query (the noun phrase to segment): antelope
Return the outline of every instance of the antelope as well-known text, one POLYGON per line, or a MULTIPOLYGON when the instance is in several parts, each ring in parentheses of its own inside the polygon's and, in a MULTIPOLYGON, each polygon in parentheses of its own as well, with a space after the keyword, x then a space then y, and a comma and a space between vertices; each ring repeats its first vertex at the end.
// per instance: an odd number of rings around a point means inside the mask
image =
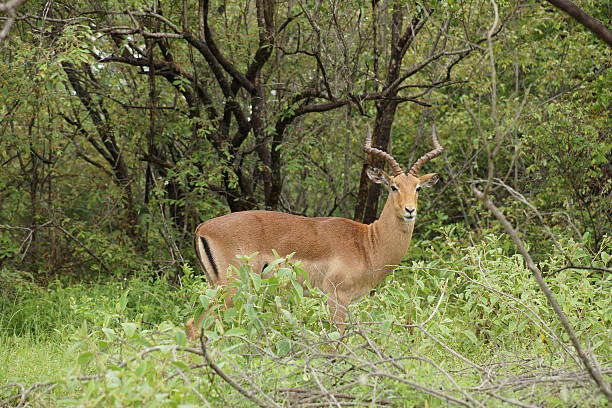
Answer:
MULTIPOLYGON (((248 255, 258 252, 251 264, 255 272, 261 273, 274 258, 273 249, 280 255, 294 253, 292 260, 300 260, 311 285, 320 289, 328 296, 327 301, 332 320, 340 332, 344 332, 344 321, 349 303, 367 294, 397 266, 408 251, 417 215, 417 201, 420 188, 433 186, 439 178, 435 172, 418 177, 418 173, 426 162, 442 153, 443 147, 439 144, 434 124, 432 131, 434 149, 419 158, 406 174, 390 153, 371 147, 371 135, 368 131, 363 149, 368 154, 382 158, 390 165, 393 175, 372 167, 367 167, 367 176, 375 183, 384 185, 388 191, 388 197, 379 219, 368 225, 344 218, 332 217, 311 218, 273 211, 254 210, 232 213, 208 220, 197 226, 195 233, 195 248, 197 257, 209 283, 225 287, 234 275, 228 275, 228 266, 233 265, 239 267, 241 262, 235 255, 248 255)), ((198 338, 205 311, 194 325, 193 317, 186 325, 188 336, 193 340, 198 338)), ((232 306, 231 294, 226 295, 226 307, 232 306)))

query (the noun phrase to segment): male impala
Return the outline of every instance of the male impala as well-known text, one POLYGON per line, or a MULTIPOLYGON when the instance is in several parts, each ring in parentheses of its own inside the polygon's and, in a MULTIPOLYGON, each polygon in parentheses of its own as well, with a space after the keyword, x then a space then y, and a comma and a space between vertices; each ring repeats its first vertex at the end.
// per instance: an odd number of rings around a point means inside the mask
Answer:
MULTIPOLYGON (((282 255, 295 252, 293 260, 300 260, 311 284, 327 294, 332 319, 340 331, 344 331, 344 320, 348 305, 352 301, 370 292, 404 257, 409 247, 417 213, 417 200, 419 189, 435 184, 439 178, 435 172, 418 177, 417 173, 427 161, 441 154, 443 148, 439 144, 434 126, 432 133, 434 149, 417 160, 408 173, 404 173, 397 161, 389 154, 371 146, 371 134, 367 136, 363 149, 368 153, 378 156, 388 162, 393 172, 392 176, 377 168, 369 168, 366 173, 373 182, 385 185, 390 192, 379 219, 371 224, 366 225, 348 219, 331 217, 310 218, 277 212, 256 210, 232 213, 206 221, 196 228, 195 239, 196 253, 209 282, 223 286, 228 284, 228 266, 240 264, 235 254, 249 255, 255 252, 260 253, 252 262, 253 270, 259 273, 274 259, 272 248, 282 255)), ((187 324, 187 331, 191 339, 197 339, 204 313, 195 326, 192 318, 187 324)), ((232 304, 229 298, 225 304, 232 304)))

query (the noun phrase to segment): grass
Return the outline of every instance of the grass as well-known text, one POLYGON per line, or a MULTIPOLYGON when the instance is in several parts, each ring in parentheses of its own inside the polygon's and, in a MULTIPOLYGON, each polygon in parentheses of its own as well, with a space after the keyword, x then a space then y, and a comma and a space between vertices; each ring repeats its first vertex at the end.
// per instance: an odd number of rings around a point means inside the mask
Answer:
POLYGON ((0 384, 16 383, 25 384, 31 384, 60 379, 68 375, 75 363, 75 354, 69 350, 71 339, 56 335, 49 335, 42 339, 31 335, 15 336, 6 336, 0 336, 0 384))

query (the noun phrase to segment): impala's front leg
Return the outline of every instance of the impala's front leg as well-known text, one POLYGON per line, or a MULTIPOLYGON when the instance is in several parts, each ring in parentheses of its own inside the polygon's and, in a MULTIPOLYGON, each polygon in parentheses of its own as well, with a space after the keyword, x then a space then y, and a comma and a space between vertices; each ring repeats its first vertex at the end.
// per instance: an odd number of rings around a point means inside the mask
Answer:
POLYGON ((328 302, 328 306, 330 313, 331 319, 336 326, 338 330, 343 335, 346 327, 345 319, 348 309, 348 305, 350 301, 350 297, 343 293, 336 292, 329 295, 328 302))

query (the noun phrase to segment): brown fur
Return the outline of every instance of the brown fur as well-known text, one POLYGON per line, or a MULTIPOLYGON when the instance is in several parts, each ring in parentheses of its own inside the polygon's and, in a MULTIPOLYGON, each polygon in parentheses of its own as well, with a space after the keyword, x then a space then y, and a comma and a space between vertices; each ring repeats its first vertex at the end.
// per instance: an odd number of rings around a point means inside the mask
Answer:
MULTIPOLYGON (((419 178, 409 174, 390 175, 373 168, 369 175, 373 181, 387 186, 389 194, 380 218, 372 224, 367 225, 343 218, 310 218, 270 211, 248 211, 233 213, 206 221, 196 228, 195 239, 196 252, 211 284, 225 286, 228 282, 227 269, 230 264, 238 266, 240 262, 235 255, 249 255, 260 252, 253 262, 253 270, 259 272, 274 259, 272 248, 282 255, 296 252, 293 259, 301 261, 311 284, 329 295, 328 302, 333 320, 342 332, 346 311, 349 303, 370 292, 404 257, 410 244, 415 221, 404 218, 408 209, 416 211, 418 195, 416 191, 417 187, 433 184, 438 180, 436 174, 429 174, 419 178), (210 260, 200 244, 200 237, 205 237, 220 276, 212 274, 210 260), (392 191, 391 186, 395 187, 399 191, 392 191)), ((204 313, 195 326, 192 318, 186 325, 190 339, 197 338, 204 313)), ((231 305, 231 295, 225 305, 231 305)))

